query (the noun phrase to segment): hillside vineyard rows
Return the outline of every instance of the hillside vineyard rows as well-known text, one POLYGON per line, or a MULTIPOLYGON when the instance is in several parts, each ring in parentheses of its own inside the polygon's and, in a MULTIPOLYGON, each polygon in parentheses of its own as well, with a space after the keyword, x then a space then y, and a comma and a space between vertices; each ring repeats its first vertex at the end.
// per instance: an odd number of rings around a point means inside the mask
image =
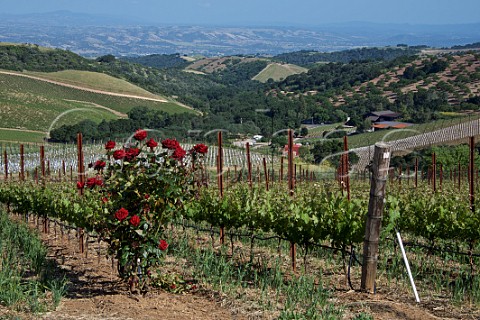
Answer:
MULTIPOLYGON (((171 225, 186 236, 186 228, 193 225, 211 234, 213 248, 218 239, 209 227, 220 231, 220 244, 226 251, 230 245, 232 260, 250 258, 250 264, 255 260, 255 251, 261 250, 266 256, 256 263, 270 264, 268 255, 282 255, 281 242, 297 245, 303 256, 292 268, 302 268, 305 277, 322 275, 329 268, 334 268, 349 255, 354 258, 354 248, 360 245, 364 236, 368 202, 368 182, 365 178, 352 179, 351 201, 348 199, 341 183, 331 179, 316 181, 298 179, 293 196, 285 184, 273 180, 266 188, 262 180, 252 186, 235 178, 236 183, 222 186, 219 179, 208 187, 199 179, 205 179, 205 174, 193 175, 194 182, 195 200, 185 202, 183 206, 156 201, 157 197, 173 202, 178 195, 164 196, 162 190, 175 186, 169 175, 192 168, 201 169, 201 165, 171 159, 176 155, 149 142, 151 147, 147 148, 144 143, 137 144, 141 151, 138 157, 121 163, 104 159, 109 163, 94 161, 94 176, 87 178, 88 189, 79 174, 79 181, 57 183, 47 177, 41 177, 36 181, 17 182, 9 179, 0 186, 0 201, 24 218, 42 218, 47 225, 50 219, 77 228, 82 228, 94 238, 103 234, 106 221, 116 228, 129 228, 138 237, 134 227, 148 222, 150 209, 165 219, 162 223, 171 225), (144 204, 130 220, 119 224, 129 214, 127 210, 116 207, 115 200, 130 209, 134 207, 122 197, 115 199, 115 193, 106 190, 119 187, 126 197, 139 197, 144 204), (343 253, 331 267, 318 267, 314 261, 331 250, 343 253), (151 161, 166 167, 167 171, 151 176, 149 170, 159 173, 151 161), (248 245, 243 245, 235 241, 235 237, 246 237, 248 245), (103 209, 116 210, 113 221, 110 213, 104 216, 103 209), (139 165, 145 168, 138 176, 129 174, 137 171, 139 165), (159 190, 155 184, 145 184, 152 179, 163 186, 159 190), (118 184, 118 179, 126 179, 126 183, 118 184), (153 210, 158 205, 162 206, 162 211, 153 210), (273 249, 267 240, 273 240, 273 249), (148 188, 141 193, 138 188, 148 188), (109 172, 102 173, 105 167, 109 172)), ((379 280, 380 291, 392 287, 408 292, 400 255, 394 253, 395 243, 389 239, 395 230, 400 230, 409 241, 413 255, 412 268, 417 277, 424 279, 419 284, 423 296, 449 295, 458 301, 469 301, 477 303, 480 296, 480 284, 475 266, 480 254, 478 247, 480 215, 469 203, 468 192, 460 192, 455 180, 449 181, 445 176, 441 191, 431 191, 432 180, 420 182, 417 186, 401 184, 390 179, 382 235, 382 256, 378 266, 387 273, 379 280), (447 256, 450 264, 441 263, 447 256), (456 279, 455 287, 450 286, 452 279, 456 279)), ((318 302, 308 307, 297 305, 295 312, 321 312, 326 306, 318 302)), ((355 267, 353 273, 347 272, 358 287, 359 269, 355 267)), ((180 148, 177 144, 168 139, 161 143, 168 148, 180 148)), ((194 145, 189 150, 199 149, 203 156, 208 153, 204 146, 194 145)), ((125 256, 116 254, 116 259, 123 265, 125 256)), ((181 190, 171 189, 167 192, 177 194, 181 190)), ((292 263, 297 260, 296 254, 291 253, 292 263)), ((118 157, 112 149, 107 155, 118 157)), ((167 245, 159 248, 162 255, 167 245)), ((287 273, 286 265, 279 265, 287 273)), ((182 179, 181 188, 187 187, 182 179)), ((471 175, 470 185, 475 184, 471 175)), ((165 242, 175 243, 173 238, 165 242)), ((166 229, 163 236, 168 237, 166 229)), ((82 244, 86 239, 80 238, 82 244)))
MULTIPOLYGON (((359 320, 403 318, 414 319, 480 319, 480 208, 479 157, 480 118, 480 55, 468 46, 453 53, 424 53, 422 46, 410 47, 364 48, 331 53, 302 51, 272 56, 196 57, 178 54, 122 58, 109 54, 91 60, 65 50, 7 44, 0 47, 0 81, 0 118, 10 130, 0 146, 0 225, 7 219, 41 229, 54 262, 50 269, 66 277, 55 284, 29 266, 30 254, 14 254, 0 237, 0 259, 19 255, 0 267, 0 320, 6 307, 13 318, 33 310, 53 311, 63 295, 71 300, 96 302, 94 319, 114 315, 107 298, 118 287, 130 306, 142 303, 158 307, 148 299, 163 293, 217 303, 235 318, 316 320, 325 319, 359 320), (30 130, 51 137, 42 144, 9 143, 17 130, 30 130), (108 270, 110 282, 84 276, 85 271, 100 269, 102 259, 108 270), (384 129, 379 114, 399 121, 403 130, 384 129), (148 97, 142 100, 118 95, 127 87, 148 97), (39 301, 23 298, 30 295, 47 302, 51 296, 56 306, 38 307, 39 301), (51 244, 74 247, 73 253, 66 253, 51 244), (15 279, 26 284, 23 288, 11 291, 15 279), (41 285, 26 285, 33 277, 46 282, 41 285), (245 147, 238 144, 253 139, 259 143, 245 147), (411 293, 415 281, 421 302, 411 293), (77 260, 77 266, 65 267, 68 259, 77 260), (9 276, 10 269, 17 269, 19 275, 9 276), (32 78, 42 75, 47 81, 32 78)), ((88 309, 80 309, 82 318, 89 318, 88 309)))

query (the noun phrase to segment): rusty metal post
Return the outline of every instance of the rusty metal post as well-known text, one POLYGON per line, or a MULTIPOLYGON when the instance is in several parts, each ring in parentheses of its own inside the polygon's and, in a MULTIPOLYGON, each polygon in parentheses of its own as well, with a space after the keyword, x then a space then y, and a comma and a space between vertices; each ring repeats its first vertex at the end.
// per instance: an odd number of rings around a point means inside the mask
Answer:
MULTIPOLYGON (((222 144, 223 142, 222 135, 222 131, 219 131, 217 136, 218 140, 218 155, 217 170, 218 180, 219 194, 220 198, 223 198, 224 193, 223 186, 223 148, 222 144)), ((222 224, 220 227, 220 241, 221 245, 224 245, 225 237, 225 232, 224 227, 222 224)))
POLYGON ((416 158, 415 161, 415 188, 419 187, 418 186, 418 158, 416 158))
POLYGON ((343 140, 344 144, 343 165, 343 176, 344 174, 343 181, 344 181, 347 193, 347 198, 349 201, 351 200, 350 189, 349 164, 348 149, 348 139, 345 135, 343 140))
MULTIPOLYGON (((80 182, 83 186, 85 182, 84 160, 83 147, 83 138, 82 133, 78 133, 77 136, 77 160, 78 178, 78 182, 80 182)), ((84 253, 84 230, 81 228, 78 229, 79 237, 79 248, 81 253, 84 253)), ((84 188, 79 188, 78 191, 80 196, 83 196, 84 192, 84 188)))
MULTIPOLYGON (((290 196, 294 197, 295 182, 295 177, 294 179, 295 171, 294 173, 293 145, 293 130, 289 129, 288 132, 288 178, 289 192, 290 196)), ((290 245, 290 251, 292 267, 292 268, 295 273, 296 267, 296 247, 295 243, 291 242, 290 245)))
POLYGON ((461 188, 461 165, 459 161, 458 163, 458 188, 459 192, 461 188))
POLYGON ((252 167, 250 153, 250 145, 247 141, 246 146, 247 164, 248 176, 247 174, 248 180, 248 182, 251 189, 252 187, 252 167))
POLYGON ((22 144, 20 144, 20 181, 24 181, 25 179, 25 170, 24 153, 24 145, 22 144))
POLYGON ((279 182, 281 183, 283 178, 284 170, 284 158, 282 155, 280 161, 280 165, 279 182))
POLYGON ((263 158, 263 165, 265 178, 266 190, 269 191, 269 178, 267 168, 266 160, 267 159, 263 158))
POLYGON ((41 168, 42 180, 45 181, 46 170, 45 169, 45 151, 44 146, 40 146, 40 158, 41 168))
POLYGON ((439 171, 440 169, 439 176, 440 180, 439 183, 440 191, 442 191, 443 181, 443 164, 439 164, 440 168, 439 171))
POLYGON ((4 180, 7 181, 8 179, 8 161, 7 150, 4 150, 4 180))
POLYGON ((432 154, 432 170, 431 175, 432 173, 433 190, 434 194, 436 191, 436 156, 435 152, 433 153, 432 154))
POLYGON ((469 170, 470 174, 469 189, 470 207, 473 213, 475 210, 475 198, 474 194, 475 188, 475 162, 474 164, 475 156, 475 139, 473 135, 471 138, 470 136, 470 159, 469 170))

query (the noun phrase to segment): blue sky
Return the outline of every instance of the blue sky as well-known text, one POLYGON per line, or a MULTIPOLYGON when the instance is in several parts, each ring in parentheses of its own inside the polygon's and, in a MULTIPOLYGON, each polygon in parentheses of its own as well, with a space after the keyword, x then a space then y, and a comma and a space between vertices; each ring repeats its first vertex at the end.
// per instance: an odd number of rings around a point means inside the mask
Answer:
POLYGON ((480 0, 337 0, 331 1, 311 0, 175 0, 31 0, 0 0, 0 13, 35 13, 59 10, 69 10, 75 12, 120 15, 159 23, 178 24, 270 25, 318 25, 328 23, 359 21, 382 23, 439 24, 475 23, 480 22, 480 0))

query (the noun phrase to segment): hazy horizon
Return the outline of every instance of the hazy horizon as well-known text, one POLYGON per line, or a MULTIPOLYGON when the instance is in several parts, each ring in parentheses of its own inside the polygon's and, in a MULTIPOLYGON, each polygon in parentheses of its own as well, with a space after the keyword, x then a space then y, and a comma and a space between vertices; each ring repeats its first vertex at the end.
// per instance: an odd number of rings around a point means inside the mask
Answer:
POLYGON ((396 2, 385 0, 365 0, 361 2, 353 0, 338 0, 334 2, 325 3, 315 0, 300 0, 295 2, 283 0, 245 0, 241 1, 223 0, 187 0, 175 2, 168 2, 160 0, 105 0, 100 2, 92 0, 77 1, 53 0, 2 0, 2 7, 0 13, 9 14, 20 14, 43 13, 61 10, 67 10, 72 12, 126 17, 147 23, 176 24, 247 25, 308 25, 312 26, 325 24, 355 22, 387 23, 421 25, 435 25, 480 23, 480 1, 476 0, 405 0, 401 2, 396 2))

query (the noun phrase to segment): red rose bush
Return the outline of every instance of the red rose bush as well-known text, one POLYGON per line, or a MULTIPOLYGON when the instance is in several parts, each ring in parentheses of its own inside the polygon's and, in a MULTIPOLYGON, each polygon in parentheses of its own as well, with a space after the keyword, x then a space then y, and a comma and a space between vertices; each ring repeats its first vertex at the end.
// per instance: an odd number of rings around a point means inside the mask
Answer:
POLYGON ((96 177, 88 179, 85 185, 92 192, 99 192, 99 202, 103 209, 95 228, 105 242, 109 243, 109 252, 119 260, 119 275, 125 279, 137 276, 138 272, 144 275, 151 274, 151 270, 159 264, 168 250, 168 244, 163 235, 166 224, 182 211, 182 204, 193 198, 194 170, 196 161, 208 151, 206 145, 197 145, 187 153, 175 139, 168 139, 158 142, 147 134, 146 130, 139 129, 134 134, 131 143, 121 146, 111 140, 105 144, 106 157, 95 162, 96 177))

